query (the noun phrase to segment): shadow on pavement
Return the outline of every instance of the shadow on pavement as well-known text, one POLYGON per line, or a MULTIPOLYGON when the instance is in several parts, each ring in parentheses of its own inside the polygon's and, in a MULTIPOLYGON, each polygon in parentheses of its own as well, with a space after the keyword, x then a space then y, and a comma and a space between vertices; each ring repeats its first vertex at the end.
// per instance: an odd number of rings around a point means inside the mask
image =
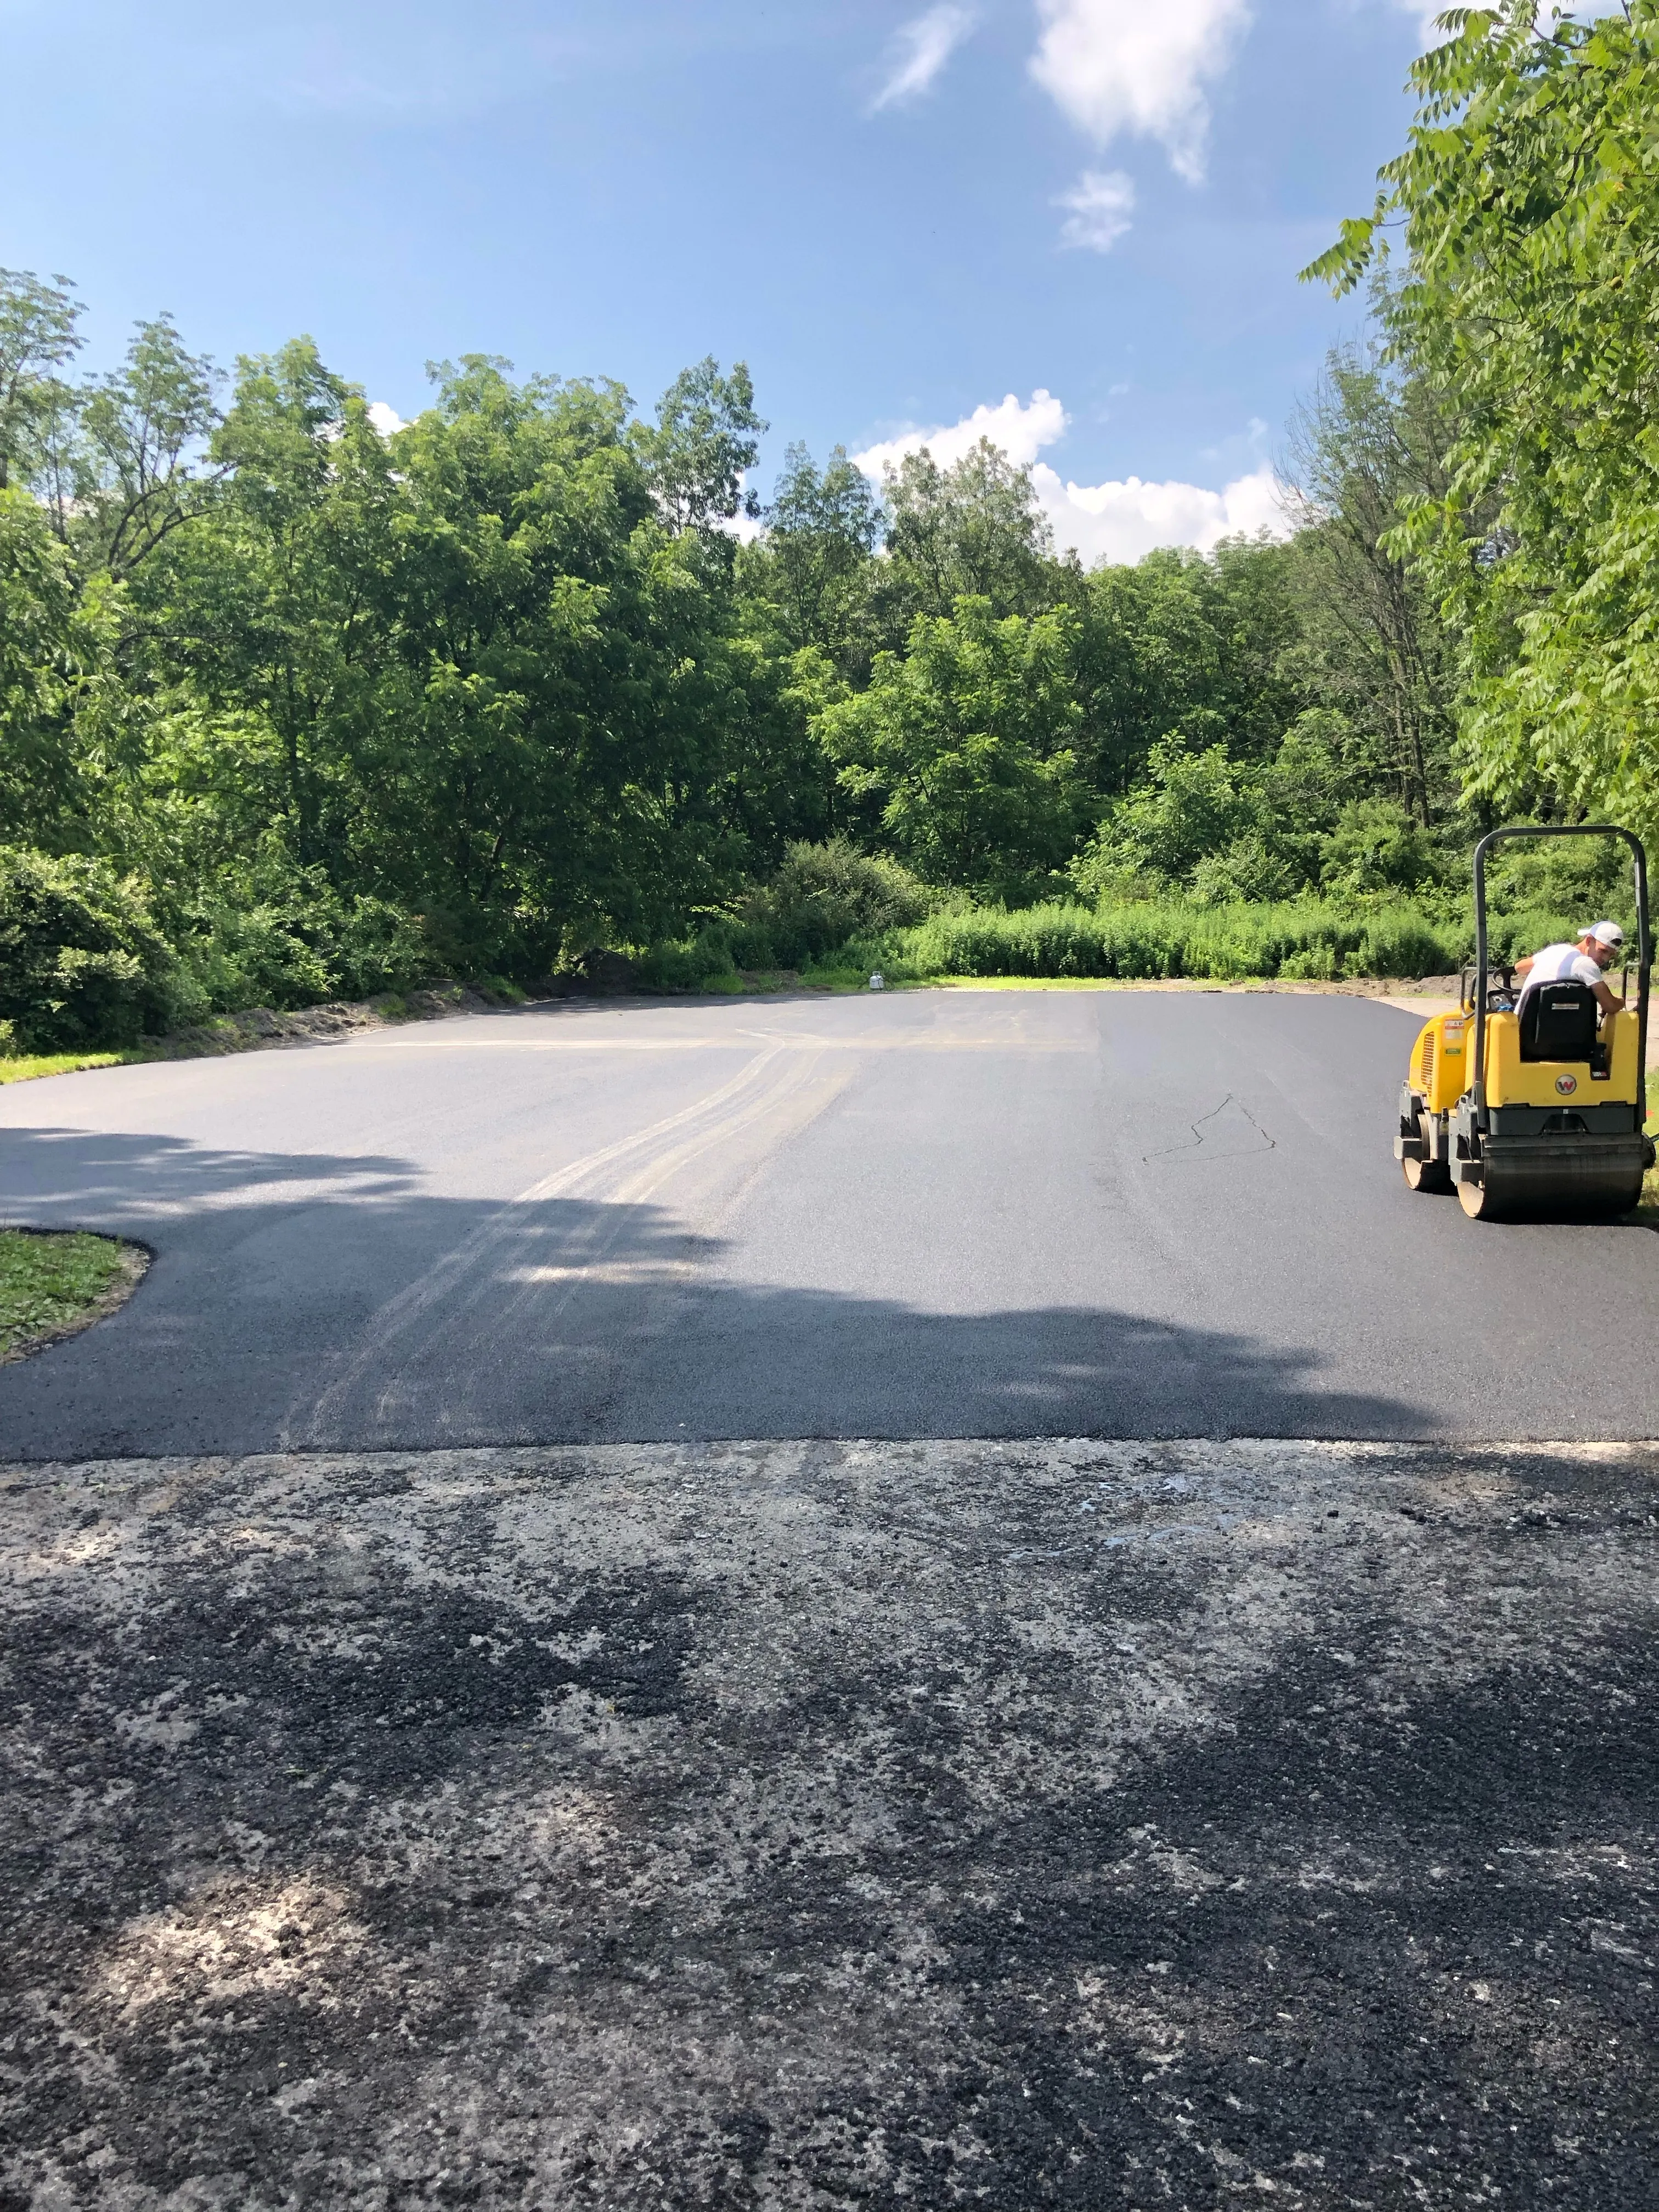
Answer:
POLYGON ((158 1255, 141 1292, 120 1315, 73 1342, 0 1372, 0 1431, 15 1457, 708 1437, 1110 1435, 1428 1437, 1441 1426, 1431 1410, 1402 1397, 1336 1384, 1318 1350, 1100 1305, 950 1312, 819 1288, 756 1285, 726 1276, 726 1245, 689 1232, 665 1208, 566 1197, 504 1205, 418 1195, 410 1164, 392 1158, 219 1153, 166 1139, 13 1132, 8 1184, 34 1222, 104 1227, 142 1236, 158 1255))
POLYGON ((4 1161, 0 1216, 56 1224, 68 1213, 106 1227, 130 1222, 136 1227, 159 1206, 173 1210, 251 1187, 336 1182, 360 1195, 381 1195, 407 1188, 420 1170, 411 1161, 369 1154, 333 1155, 222 1150, 165 1134, 108 1133, 46 1127, 0 1130, 0 1156, 4 1161))

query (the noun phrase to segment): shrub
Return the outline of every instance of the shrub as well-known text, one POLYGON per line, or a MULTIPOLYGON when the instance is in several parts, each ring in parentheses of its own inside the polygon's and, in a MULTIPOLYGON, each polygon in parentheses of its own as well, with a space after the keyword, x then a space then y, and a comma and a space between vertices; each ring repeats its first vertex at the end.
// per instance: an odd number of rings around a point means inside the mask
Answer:
POLYGON ((363 896, 344 908, 338 926, 333 956, 334 987, 349 998, 364 998, 403 990, 429 979, 438 969, 420 921, 400 907, 375 897, 363 896))
POLYGON ((729 964, 748 969, 799 968, 854 939, 919 922, 940 896, 892 859, 861 854, 842 837, 818 844, 796 843, 788 848, 784 862, 769 883, 750 892, 729 930, 717 930, 729 964))
POLYGON ((1324 847, 1322 881, 1327 890, 1339 894, 1390 891, 1413 889, 1433 877, 1435 858, 1429 837, 1401 805, 1394 800, 1373 798, 1353 801, 1343 808, 1324 847))
POLYGON ((258 1005, 281 1010, 316 1004, 337 995, 356 998, 407 988, 431 976, 436 963, 420 923, 403 909, 374 896, 343 902, 320 869, 295 870, 268 853, 260 855, 244 886, 198 901, 179 916, 180 965, 198 1012, 231 1012, 258 1005))
POLYGON ((1310 899, 1274 905, 1204 908, 1185 901, 1092 908, 1060 902, 1008 912, 989 908, 933 915, 917 927, 857 941, 848 951, 848 964, 879 965, 899 979, 945 975, 1152 979, 1188 976, 1232 980, 1251 977, 1334 978, 1346 974, 1413 975, 1455 970, 1468 943, 1466 926, 1437 922, 1405 904, 1364 908, 1310 899))
POLYGON ((52 857, 27 847, 0 848, 0 1024, 6 1024, 17 1050, 46 1054, 87 1046, 131 1044, 145 1031, 162 1029, 178 1006, 178 980, 171 952, 134 880, 119 878, 106 861, 86 856, 52 857))

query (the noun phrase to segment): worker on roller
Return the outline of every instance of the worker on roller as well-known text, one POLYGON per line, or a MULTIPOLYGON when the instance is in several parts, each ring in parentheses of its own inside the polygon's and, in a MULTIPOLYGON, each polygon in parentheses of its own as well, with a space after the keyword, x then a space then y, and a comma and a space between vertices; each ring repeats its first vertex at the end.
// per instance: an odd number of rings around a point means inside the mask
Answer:
POLYGON ((1601 920, 1581 934, 1576 945, 1564 942, 1547 946, 1535 954, 1516 962, 1515 972, 1521 985, 1517 1012, 1532 989, 1541 984, 1572 980, 1589 985, 1605 1018, 1620 1011, 1623 1002, 1602 979, 1605 972, 1617 959, 1624 944, 1624 932, 1615 921, 1601 920))

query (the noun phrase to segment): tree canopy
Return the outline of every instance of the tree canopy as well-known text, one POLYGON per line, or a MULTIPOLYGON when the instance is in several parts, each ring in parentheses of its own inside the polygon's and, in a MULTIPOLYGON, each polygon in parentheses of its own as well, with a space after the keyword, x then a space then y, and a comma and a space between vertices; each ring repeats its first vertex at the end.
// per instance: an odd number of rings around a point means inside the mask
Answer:
POLYGON ((1460 760, 1473 794, 1504 811, 1603 811, 1652 835, 1659 826, 1659 4, 1642 0, 1589 22, 1561 15, 1541 25, 1529 0, 1508 0, 1499 9, 1457 10, 1444 20, 1456 33, 1414 65, 1419 111, 1406 151, 1385 169, 1373 213, 1345 224, 1340 240, 1307 272, 1344 289, 1386 272, 1378 302, 1394 356, 1434 395, 1451 429, 1437 480, 1417 486, 1389 543, 1438 599, 1456 635, 1462 689, 1460 760), (1389 267, 1391 236, 1405 249, 1389 267))
MULTIPOLYGON (((913 451, 877 485, 837 446, 823 464, 793 445, 769 500, 752 485, 764 425, 747 368, 696 362, 644 412, 619 384, 530 374, 483 352, 433 366, 431 404, 388 437, 357 386, 302 337, 222 372, 161 314, 140 325, 115 369, 81 376, 81 302, 67 277, 0 271, 0 947, 11 964, 0 1043, 389 988, 440 973, 543 979, 605 947, 686 979, 748 947, 817 958, 830 931, 980 902, 1185 901, 1198 909, 1300 899, 1455 901, 1470 835, 1497 811, 1659 826, 1659 186, 1658 0, 1589 23, 1505 3, 1446 18, 1451 35, 1414 65, 1418 119, 1375 204, 1306 275, 1373 291, 1375 342, 1337 350, 1289 428, 1284 532, 1085 569, 1057 550, 1030 472, 985 441, 952 463, 913 451)), ((1513 861, 1538 899, 1601 896, 1593 862, 1513 861)))

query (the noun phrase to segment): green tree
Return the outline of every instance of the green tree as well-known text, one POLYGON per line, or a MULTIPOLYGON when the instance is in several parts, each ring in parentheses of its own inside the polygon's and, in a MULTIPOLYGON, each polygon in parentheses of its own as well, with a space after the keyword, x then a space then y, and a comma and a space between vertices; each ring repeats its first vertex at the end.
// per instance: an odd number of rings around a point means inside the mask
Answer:
POLYGON ((60 844, 81 812, 82 799, 75 723, 76 694, 97 633, 78 617, 75 578, 67 553, 51 529, 46 513, 27 489, 16 485, 0 490, 0 843, 60 844))
POLYGON ((815 647, 827 653, 851 681, 867 678, 872 645, 868 626, 873 552, 883 533, 883 509, 867 479, 837 446, 820 475, 804 445, 790 446, 772 500, 764 511, 765 530, 760 542, 746 549, 739 565, 739 581, 745 598, 764 606, 787 653, 815 647))
POLYGON ((752 380, 746 365, 739 362, 725 376, 712 356, 681 373, 659 401, 655 427, 635 426, 634 444, 642 457, 663 514, 675 530, 707 527, 744 516, 756 520, 761 512, 757 495, 744 489, 744 476, 756 465, 759 438, 768 427, 755 410, 752 380))
POLYGON ((141 885, 118 878, 107 864, 80 854, 54 859, 32 850, 0 847, 0 1043, 40 1053, 135 1041, 143 1030, 161 1028, 174 1008, 171 954, 149 910, 141 885))
POLYGON ((144 627, 136 647, 143 680, 160 696, 182 679, 191 701, 210 711, 212 734, 228 738, 226 832, 243 853, 276 823, 297 866, 323 865, 335 881, 345 881, 360 801, 351 763, 368 739, 392 665, 386 617, 398 550, 392 516, 405 504, 384 444, 368 420, 361 394, 325 368, 310 339, 299 339, 273 356, 243 359, 230 409, 212 439, 212 460, 224 482, 195 529, 173 535, 135 578, 131 602, 144 627))
POLYGON ((1108 811, 1090 847, 1073 868, 1073 878, 1085 893, 1118 892, 1139 887, 1159 889, 1184 884, 1201 861, 1225 852, 1256 826, 1256 793, 1223 744, 1194 751, 1178 732, 1152 747, 1145 779, 1108 811))
POLYGON ((53 422, 64 404, 68 387, 55 373, 65 365, 83 343, 77 328, 82 308, 66 276, 46 282, 33 272, 0 269, 0 492, 15 481, 32 482, 45 459, 53 422))
POLYGON ((1443 492, 1419 499, 1397 540, 1421 566, 1460 635, 1467 696, 1462 733, 1472 791, 1492 806, 1602 810, 1659 835, 1659 164, 1654 158, 1653 118, 1659 111, 1659 0, 1639 0, 1589 23, 1563 15, 1540 27, 1529 0, 1448 17, 1456 34, 1413 66, 1420 106, 1407 151, 1386 167, 1372 216, 1345 223, 1340 240, 1307 272, 1346 291, 1378 265, 1386 226, 1401 225, 1408 258, 1385 310, 1395 348, 1410 366, 1455 402, 1455 429, 1443 492))
POLYGON ((883 565, 878 600, 890 645, 896 645, 918 614, 947 617, 961 596, 983 597, 997 616, 1039 614, 1060 596, 1050 528, 1038 504, 1029 469, 1015 466, 1002 451, 983 437, 959 462, 942 469, 927 448, 908 455, 884 477, 888 557, 883 565))
POLYGON ((1079 622, 1078 675, 1084 712, 1082 756, 1095 785, 1104 795, 1121 796, 1145 775, 1153 748, 1178 729, 1188 750, 1221 744, 1242 759, 1265 759, 1309 699, 1292 654, 1302 629, 1288 548, 1277 544, 1225 543, 1209 556, 1174 548, 1152 553, 1133 566, 1103 566, 1067 585, 1079 622))
POLYGON ((1352 763, 1361 773, 1386 781, 1425 826, 1455 794, 1450 761, 1455 672, 1448 637, 1425 576, 1403 556, 1398 529, 1413 503, 1445 497, 1450 428, 1443 407, 1422 377, 1402 379, 1351 349, 1330 355, 1320 386, 1293 420, 1290 453, 1293 483, 1287 489, 1298 528, 1292 570, 1298 592, 1306 666, 1320 697, 1343 710, 1356 739, 1352 763))
POLYGON ((1073 623, 1065 610, 1031 618, 996 616, 988 599, 963 596, 950 617, 917 617, 905 655, 880 654, 868 690, 823 709, 816 726, 846 792, 877 810, 881 834, 924 879, 1010 900, 1029 896, 1070 852, 1088 802, 1073 747, 1079 716, 1073 677, 1073 623))
POLYGON ((169 316, 139 324, 120 368, 82 389, 76 409, 78 434, 58 480, 73 482, 83 564, 125 579, 176 529, 201 512, 212 474, 201 469, 206 445, 220 420, 215 400, 217 375, 211 360, 187 352, 169 316))

